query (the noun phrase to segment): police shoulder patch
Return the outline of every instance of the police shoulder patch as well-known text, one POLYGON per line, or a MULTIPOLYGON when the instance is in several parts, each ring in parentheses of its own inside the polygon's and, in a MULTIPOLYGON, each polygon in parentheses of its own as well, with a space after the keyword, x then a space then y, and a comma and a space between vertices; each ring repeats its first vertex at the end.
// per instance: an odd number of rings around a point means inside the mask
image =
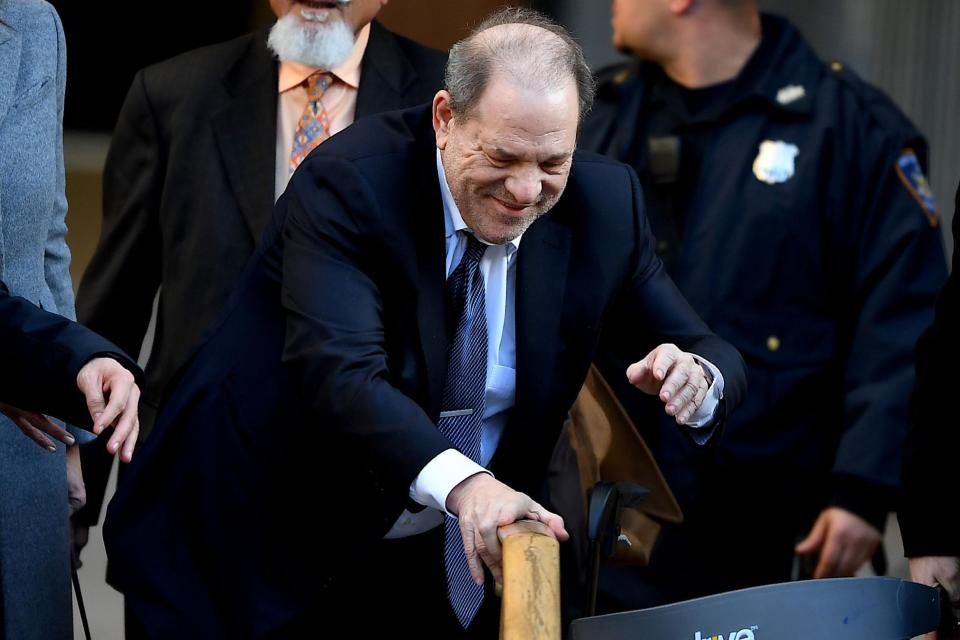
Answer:
POLYGON ((932 226, 937 227, 939 219, 932 189, 924 174, 916 154, 912 149, 906 148, 901 153, 896 162, 895 167, 899 178, 911 195, 916 201, 932 226))

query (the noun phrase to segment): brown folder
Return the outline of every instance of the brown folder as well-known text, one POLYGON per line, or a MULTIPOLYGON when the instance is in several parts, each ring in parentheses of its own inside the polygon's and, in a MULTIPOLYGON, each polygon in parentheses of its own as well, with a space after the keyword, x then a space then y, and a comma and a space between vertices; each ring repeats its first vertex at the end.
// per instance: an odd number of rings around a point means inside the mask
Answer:
POLYGON ((624 509, 621 520, 622 533, 631 544, 618 544, 609 562, 621 564, 646 565, 661 526, 659 521, 679 523, 684 519, 679 506, 642 437, 638 433, 629 417, 596 367, 591 366, 584 385, 572 408, 551 462, 550 489, 553 504, 573 529, 571 533, 585 535, 586 528, 587 492, 598 482, 630 481, 647 488, 650 493, 639 506, 624 509))

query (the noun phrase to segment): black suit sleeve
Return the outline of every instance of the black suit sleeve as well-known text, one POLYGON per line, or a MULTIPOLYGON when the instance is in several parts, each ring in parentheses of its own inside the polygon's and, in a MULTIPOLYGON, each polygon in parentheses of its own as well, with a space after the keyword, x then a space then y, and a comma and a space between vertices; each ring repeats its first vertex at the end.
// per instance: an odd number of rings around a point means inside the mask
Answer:
POLYGON ((451 446, 421 407, 398 387, 388 365, 383 298, 376 275, 388 261, 387 235, 378 227, 379 205, 351 163, 324 156, 313 156, 296 173, 279 206, 288 207, 284 236, 282 302, 288 318, 283 360, 291 369, 293 380, 303 381, 301 390, 312 413, 346 455, 356 451, 389 494, 404 495, 417 474, 434 457, 451 446), (330 176, 336 176, 336 187, 332 186, 330 176))
POLYGON ((162 147, 156 119, 147 91, 143 71, 135 77, 119 116, 106 162, 103 180, 104 192, 103 227, 97 249, 82 278, 77 299, 77 319, 135 356, 139 353, 151 316, 153 300, 160 283, 162 267, 161 235, 158 211, 165 172, 164 165, 165 151, 162 147))
POLYGON ((0 400, 26 410, 37 411, 53 415, 76 425, 90 426, 90 419, 84 398, 77 388, 77 375, 82 367, 94 357, 111 356, 136 375, 138 382, 142 384, 142 374, 135 364, 115 346, 79 324, 37 308, 25 299, 9 295, 5 286, 0 282, 0 349, 5 366, 0 369, 0 400))
MULTIPOLYGON (((899 516, 906 557, 960 555, 960 517, 954 503, 955 471, 960 460, 960 430, 953 399, 956 394, 956 373, 960 364, 960 285, 957 268, 960 263, 955 248, 952 272, 938 299, 933 324, 919 340, 916 351, 916 381, 910 408, 908 433, 904 450, 902 488, 903 492, 899 516)), ((953 220, 954 247, 960 240, 960 219, 955 212, 953 220)), ((960 188, 957 197, 957 212, 960 213, 960 188)))
POLYGON ((673 343, 683 350, 708 360, 719 369, 724 379, 724 400, 720 408, 720 421, 743 400, 746 390, 746 369, 739 352, 728 343, 714 335, 683 296, 667 273, 655 250, 655 241, 644 211, 643 199, 638 179, 632 169, 627 169, 631 178, 636 223, 634 242, 636 253, 632 262, 635 266, 627 281, 627 286, 611 315, 611 333, 604 338, 607 344, 614 345, 619 353, 628 354, 632 361, 639 360, 659 344, 673 343), (638 332, 638 327, 644 327, 644 332, 638 332))
MULTIPOLYGON (((163 262, 162 242, 159 213, 165 169, 166 152, 162 147, 157 120, 149 98, 143 71, 135 76, 118 118, 105 165, 103 180, 103 225, 97 248, 80 282, 76 303, 78 321, 117 344, 125 351, 138 357, 149 324, 154 297, 160 284, 163 262)), ((87 504, 78 514, 79 519, 92 525, 97 523, 113 459, 100 442, 93 442, 82 446, 84 478, 87 489, 87 504)))

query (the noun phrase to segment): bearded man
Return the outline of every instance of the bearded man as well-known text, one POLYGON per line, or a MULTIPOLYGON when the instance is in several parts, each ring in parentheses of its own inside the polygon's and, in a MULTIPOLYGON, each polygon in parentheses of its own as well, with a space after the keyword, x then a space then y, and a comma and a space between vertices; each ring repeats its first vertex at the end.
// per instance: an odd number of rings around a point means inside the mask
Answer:
MULTIPOLYGON (((195 50, 141 70, 134 79, 116 125, 104 172, 103 228, 98 248, 79 286, 78 319, 131 354, 139 354, 150 320, 155 296, 159 293, 156 329, 146 373, 142 412, 142 438, 149 434, 165 385, 194 349, 206 327, 216 318, 255 248, 275 202, 294 169, 313 148, 360 117, 428 102, 441 85, 446 56, 388 31, 373 19, 388 0, 269 0, 278 20, 272 27, 226 42, 195 50)), ((84 457, 88 504, 81 521, 87 525, 97 523, 110 461, 91 446, 84 457)))

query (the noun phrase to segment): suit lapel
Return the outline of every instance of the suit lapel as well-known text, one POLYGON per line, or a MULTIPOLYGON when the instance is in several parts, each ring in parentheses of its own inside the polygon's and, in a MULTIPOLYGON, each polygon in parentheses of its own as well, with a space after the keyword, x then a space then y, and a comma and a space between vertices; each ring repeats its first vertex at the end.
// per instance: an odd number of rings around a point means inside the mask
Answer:
POLYGON ((517 393, 516 402, 517 412, 523 415, 536 415, 547 402, 546 391, 552 387, 550 380, 556 368, 557 357, 561 349, 560 324, 569 263, 571 234, 570 228, 560 223, 555 214, 551 213, 538 221, 524 234, 517 257, 516 310, 517 393))
POLYGON ((21 47, 21 40, 18 34, 11 28, 0 23, 0 123, 2 123, 13 101, 18 79, 20 63, 21 47))
POLYGON ((438 176, 435 167, 435 147, 425 144, 423 154, 418 153, 414 161, 425 167, 421 180, 417 182, 418 195, 415 199, 415 234, 418 275, 417 290, 417 318, 426 372, 429 402, 429 414, 434 420, 439 417, 447 364, 447 335, 444 290, 446 278, 445 267, 445 235, 444 216, 438 176))
POLYGON ((372 21, 370 37, 362 62, 360 84, 357 97, 356 118, 382 112, 404 108, 410 106, 405 98, 405 93, 410 85, 414 83, 417 77, 416 70, 397 43, 395 36, 384 28, 378 22, 372 21))
POLYGON ((266 47, 266 32, 258 32, 251 43, 250 49, 224 78, 224 87, 228 97, 226 104, 212 119, 218 147, 232 189, 255 242, 259 242, 259 237, 269 219, 274 202, 278 87, 278 64, 266 47))

